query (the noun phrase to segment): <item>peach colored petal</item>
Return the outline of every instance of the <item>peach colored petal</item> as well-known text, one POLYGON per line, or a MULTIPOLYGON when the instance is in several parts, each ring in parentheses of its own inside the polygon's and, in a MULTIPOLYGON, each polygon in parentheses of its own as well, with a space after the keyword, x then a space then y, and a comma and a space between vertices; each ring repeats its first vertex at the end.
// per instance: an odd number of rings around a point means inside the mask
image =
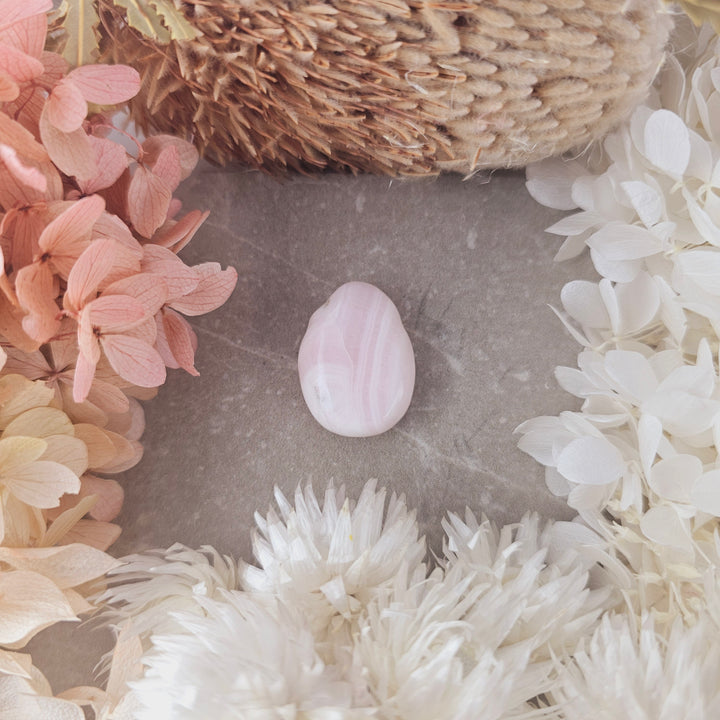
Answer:
POLYGON ((103 65, 99 64, 79 67, 70 72, 67 76, 79 89, 86 101, 100 105, 111 105, 126 102, 136 95, 140 88, 140 77, 136 70, 124 65, 103 65))
POLYGON ((123 472, 137 464, 143 456, 143 445, 139 442, 131 441, 119 434, 106 430, 104 430, 116 446, 116 456, 111 462, 97 470, 106 473, 116 473, 123 472))
POLYGON ((57 294, 57 288, 51 271, 47 263, 40 262, 29 265, 21 269, 16 276, 16 291, 21 305, 29 314, 22 319, 22 327, 26 334, 38 342, 46 342, 56 333, 60 326, 59 309, 55 301, 57 294))
POLYGON ((105 205, 104 200, 99 195, 92 195, 81 199, 73 203, 64 211, 48 224, 41 234, 38 243, 41 250, 51 255, 51 261, 54 268, 63 278, 68 278, 70 273, 80 256, 89 244, 93 226, 103 212, 105 205))
POLYGON ((90 298, 96 294, 99 286, 111 270, 115 261, 118 245, 115 241, 109 238, 100 238, 91 242, 78 258, 68 275, 66 292, 63 299, 63 303, 66 310, 77 312, 90 298))
POLYGON ((43 64, 45 71, 43 75, 40 79, 41 84, 49 91, 56 84, 66 75, 69 66, 66 60, 57 53, 44 51, 39 55, 40 59, 43 64))
POLYGON ((237 273, 232 266, 223 271, 218 263, 210 262, 193 267, 200 279, 197 288, 188 294, 170 303, 171 307, 185 315, 194 316, 209 312, 219 307, 229 298, 235 287, 237 280, 237 273))
POLYGON ((47 34, 47 19, 43 12, 35 15, 21 19, 4 28, 0 29, 0 42, 10 45, 22 51, 35 58, 41 58, 47 34))
POLYGON ((81 480, 80 496, 96 495, 98 500, 89 513, 93 519, 107 522, 113 521, 121 511, 124 499, 124 492, 122 486, 116 481, 112 479, 101 478, 91 475, 85 475, 81 480))
POLYGON ((0 70, 0 102, 11 102, 19 96, 20 89, 16 81, 9 74, 4 71, 0 70))
POLYGON ((45 108, 40 117, 39 125, 40 135, 50 157, 57 167, 67 175, 76 177, 81 180, 93 177, 97 174, 97 168, 94 150, 85 131, 81 128, 70 133, 62 132, 51 123, 48 117, 47 107, 45 108))
POLYGON ((4 43, 0 43, 0 69, 12 77, 16 82, 21 83, 31 82, 42 74, 44 70, 43 64, 39 60, 16 48, 4 43))
POLYGON ((143 257, 141 265, 143 272, 151 273, 162 278, 166 285, 169 301, 182 297, 195 290, 198 286, 200 279, 194 269, 186 266, 180 258, 167 248, 152 244, 146 244, 143 249, 143 257))
POLYGON ((36 15, 47 13, 53 8, 52 0, 24 0, 21 3, 16 0, 0 0, 0 30, 3 30, 15 23, 36 15))
POLYGON ((75 370, 73 386, 73 400, 77 403, 82 403, 86 398, 93 380, 96 364, 92 359, 81 353, 78 357, 75 370))
POLYGON ((171 198, 171 190, 165 181, 143 166, 138 166, 133 174, 128 191, 128 207, 130 219, 135 229, 142 237, 150 238, 157 229, 165 222, 171 198))
POLYGON ((159 134, 151 136, 144 141, 142 145, 143 151, 143 159, 148 165, 153 166, 163 149, 169 146, 173 146, 177 150, 181 171, 181 180, 187 179, 198 163, 199 157, 198 151, 192 143, 175 136, 159 134))
POLYGON ((168 298, 168 289, 164 280, 148 272, 133 275, 114 282, 103 290, 103 296, 114 295, 124 295, 133 297, 142 305, 149 317, 156 314, 168 298))
POLYGON ((117 455, 117 450, 115 445, 112 440, 104 430, 89 423, 80 423, 75 426, 76 436, 86 444, 88 451, 88 461, 90 470, 97 470, 111 463, 117 455))
POLYGON ((152 173, 166 182, 172 193, 176 189, 180 182, 181 178, 181 171, 179 155, 177 148, 173 145, 168 145, 160 151, 155 162, 152 166, 152 173))
POLYGON ((49 96, 46 105, 47 120, 55 127, 65 133, 71 133, 81 127, 88 111, 87 104, 82 94, 75 84, 66 77, 54 87, 49 96))
POLYGON ((159 246, 170 248, 176 253, 186 246, 209 215, 209 211, 202 212, 198 210, 189 211, 180 221, 167 223, 153 236, 153 243, 159 246))
POLYGON ((81 520, 60 540, 60 544, 81 543, 104 551, 117 540, 121 533, 121 529, 118 525, 94 520, 81 520))
POLYGON ((194 366, 194 350, 193 343, 194 333, 188 322, 178 314, 170 309, 162 313, 163 327, 168 347, 179 366, 193 376, 198 376, 199 373, 194 366))
POLYGON ((48 508, 57 507, 61 496, 66 493, 76 494, 80 488, 79 478, 68 468, 60 463, 42 460, 33 462, 13 469, 11 474, 3 477, 3 484, 17 499, 33 507, 40 508, 48 508))
POLYGON ((18 308, 13 305, 4 294, 0 293, 0 333, 14 347, 26 352, 32 352, 37 350, 41 343, 28 335, 23 328, 22 321, 24 317, 24 313, 18 308))
POLYGON ((14 148, 18 154, 27 160, 40 162, 48 160, 48 154, 44 147, 36 141, 32 134, 20 124, 3 113, 0 113, 0 137, 3 143, 14 148))
POLYGON ((106 356, 114 370, 119 376, 140 387, 157 387, 165 382, 166 376, 165 366, 160 356, 156 350, 142 340, 124 335, 106 335, 101 338, 101 343, 106 356))
POLYGON ((98 220, 93 229, 93 238, 105 237, 110 238, 132 251, 137 258, 138 262, 138 273, 140 268, 139 263, 143 254, 142 245, 133 237, 131 232, 127 226, 120 218, 106 211, 98 220))
MULTIPOLYGON (((35 380, 47 377, 51 370, 43 354, 38 351, 28 352, 24 352, 12 346, 7 348, 7 360, 4 368, 4 372, 10 374, 20 374, 31 380, 35 380)), ((0 314, 2 314, 2 308, 0 308, 0 314)), ((0 335, 3 331, 0 327, 0 335)))
POLYGON ((74 436, 73 425, 65 413, 54 407, 36 407, 26 411, 10 422, 4 430, 1 437, 18 436, 26 436, 38 438, 44 438, 48 436, 60 434, 74 436))
POLYGON ((129 401, 126 395, 117 387, 109 383, 100 380, 96 377, 90 390, 88 395, 87 400, 108 414, 119 414, 126 413, 129 409, 129 401))
POLYGON ((94 150, 96 163, 98 171, 95 176, 79 183, 83 194, 90 194, 106 188, 115 183, 128 166, 128 160, 127 153, 123 146, 108 139, 89 136, 89 141, 94 150))
POLYGON ((103 295, 89 303, 83 311, 92 327, 100 330, 102 334, 123 332, 139 325, 147 316, 145 309, 141 303, 136 299, 127 295, 103 295))
POLYGON ((37 191, 42 195, 47 189, 47 178, 38 168, 31 165, 27 165, 19 158, 15 149, 7 145, 0 143, 0 158, 8 170, 18 182, 37 191))

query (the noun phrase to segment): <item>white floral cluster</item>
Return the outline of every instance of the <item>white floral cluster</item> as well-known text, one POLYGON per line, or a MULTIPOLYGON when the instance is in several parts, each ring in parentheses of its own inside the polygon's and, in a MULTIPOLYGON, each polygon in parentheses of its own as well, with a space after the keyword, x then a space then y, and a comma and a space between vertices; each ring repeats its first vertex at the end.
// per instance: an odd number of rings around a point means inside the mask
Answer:
POLYGON ((527 169, 527 187, 536 200, 555 209, 579 210, 547 229, 566 238, 557 259, 571 258, 588 248, 600 282, 574 281, 563 287, 558 315, 582 347, 576 368, 559 367, 555 373, 562 388, 582 399, 581 410, 533 419, 520 425, 520 447, 545 466, 547 486, 556 496, 563 496, 582 519, 609 542, 610 552, 620 562, 607 573, 606 580, 622 589, 637 624, 650 608, 658 631, 669 634, 679 620, 689 626, 720 611, 717 604, 720 557, 720 380, 718 373, 720 322, 720 41, 708 27, 696 32, 687 27, 675 36, 679 52, 669 56, 651 98, 584 160, 545 162, 527 169))
POLYGON ((559 668, 597 627, 602 613, 619 602, 610 589, 591 589, 592 569, 604 554, 602 538, 578 524, 559 522, 541 528, 535 515, 499 532, 484 518, 448 516, 444 557, 430 573, 425 565, 425 548, 414 517, 401 498, 387 496, 370 481, 354 505, 331 485, 321 505, 310 488, 296 491, 294 506, 276 491, 278 510, 259 517, 254 549, 259 566, 238 566, 206 548, 201 554, 179 546, 132 558, 114 573, 103 599, 111 605, 121 638, 111 671, 131 687, 106 717, 145 720, 199 720, 207 718, 293 718, 482 719, 563 717, 549 695, 559 682, 559 668))

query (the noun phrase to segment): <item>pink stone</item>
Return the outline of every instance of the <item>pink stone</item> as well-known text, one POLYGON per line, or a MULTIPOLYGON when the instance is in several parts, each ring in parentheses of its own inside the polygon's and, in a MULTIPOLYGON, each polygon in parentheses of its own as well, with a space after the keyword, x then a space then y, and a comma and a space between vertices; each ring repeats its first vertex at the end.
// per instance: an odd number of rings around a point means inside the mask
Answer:
POLYGON ((352 437, 366 437, 383 433, 392 427, 403 417, 411 401, 415 378, 415 364, 412 346, 397 309, 388 296, 372 285, 362 282, 350 282, 339 287, 311 317, 299 350, 298 367, 302 391, 310 412, 323 427, 337 434, 352 437))

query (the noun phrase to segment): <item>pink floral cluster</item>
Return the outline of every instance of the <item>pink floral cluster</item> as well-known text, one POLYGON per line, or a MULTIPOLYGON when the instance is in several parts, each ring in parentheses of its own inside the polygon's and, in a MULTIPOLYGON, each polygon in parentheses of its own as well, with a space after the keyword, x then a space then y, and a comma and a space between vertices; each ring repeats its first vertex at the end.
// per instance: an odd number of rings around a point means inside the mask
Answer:
MULTIPOLYGON (((163 134, 140 141, 114 127, 109 114, 100 111, 88 116, 88 104, 105 107, 127 101, 139 91, 139 75, 130 67, 94 65, 71 69, 60 55, 44 50, 51 0, 0 0, 0 344, 8 358, 0 374, 12 373, 49 383, 56 391, 56 404, 76 423, 91 423, 136 442, 143 427, 135 398, 147 397, 166 380, 166 368, 182 368, 194 375, 195 334, 185 317, 207 313, 224 303, 236 285, 236 270, 211 262, 189 267, 176 254, 189 242, 208 214, 195 210, 180 216, 180 203, 172 194, 197 164, 198 154, 189 142, 163 134)), ((117 458, 112 470, 125 469, 140 457, 138 451, 117 458)))

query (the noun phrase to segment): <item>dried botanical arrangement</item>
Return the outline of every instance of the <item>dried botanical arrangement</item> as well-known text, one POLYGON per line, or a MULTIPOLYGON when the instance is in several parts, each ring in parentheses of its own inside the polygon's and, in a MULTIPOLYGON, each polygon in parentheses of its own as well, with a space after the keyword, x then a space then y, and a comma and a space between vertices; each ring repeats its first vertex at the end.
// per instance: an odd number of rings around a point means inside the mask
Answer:
POLYGON ((684 51, 670 58, 649 100, 584 160, 546 162, 528 169, 528 189, 537 200, 558 209, 580 209, 548 229, 566 238, 557 255, 562 261, 588 249, 601 280, 571 282, 563 289, 558 315, 581 345, 577 368, 557 368, 559 384, 584 402, 580 410, 530 420, 519 427, 520 447, 547 467, 547 487, 578 513, 575 521, 541 524, 533 514, 498 531, 485 517, 447 515, 443 551, 430 563, 413 513, 402 500, 369 483, 355 501, 331 485, 321 501, 309 487, 298 488, 292 501, 276 491, 276 508, 256 517, 255 565, 225 557, 207 546, 197 551, 178 545, 129 557, 112 570, 101 598, 119 635, 107 692, 73 693, 103 718, 197 720, 210 716, 386 718, 550 718, 554 720, 663 718, 712 720, 720 711, 720 579, 719 374, 720 216, 717 200, 720 40, 707 28, 677 38, 684 51))
MULTIPOLYGON (((17 653, 41 628, 91 610, 86 583, 102 575, 117 562, 104 553, 121 531, 112 521, 122 508, 123 488, 110 476, 133 466, 141 458, 144 417, 138 399, 149 398, 165 380, 166 368, 182 368, 194 375, 196 336, 184 316, 202 315, 223 303, 234 287, 237 273, 211 262, 189 268, 177 255, 208 215, 196 209, 183 215, 172 193, 197 163, 197 151, 186 141, 169 136, 152 136, 143 142, 115 128, 107 112, 88 113, 88 103, 103 107, 129 100, 139 89, 138 73, 126 66, 82 66, 71 70, 62 56, 44 50, 51 0, 1 0, 0 5, 0 617, 0 673, 5 681, 43 683, 28 654, 17 653), (132 150, 117 142, 123 136, 132 150)), ((0 690, 0 706, 4 713, 10 701, 0 690)))
POLYGON ((660 64, 671 20, 661 0, 504 0, 417 2, 375 0, 323 2, 312 4, 258 0, 248 3, 225 3, 190 0, 177 8, 168 1, 101 0, 88 4, 85 30, 99 19, 101 59, 133 65, 142 76, 142 88, 130 106, 138 126, 166 132, 186 127, 201 152, 223 163, 232 160, 273 171, 336 169, 419 176, 448 169, 470 174, 479 168, 519 166, 596 140, 626 116, 644 96, 660 64))

